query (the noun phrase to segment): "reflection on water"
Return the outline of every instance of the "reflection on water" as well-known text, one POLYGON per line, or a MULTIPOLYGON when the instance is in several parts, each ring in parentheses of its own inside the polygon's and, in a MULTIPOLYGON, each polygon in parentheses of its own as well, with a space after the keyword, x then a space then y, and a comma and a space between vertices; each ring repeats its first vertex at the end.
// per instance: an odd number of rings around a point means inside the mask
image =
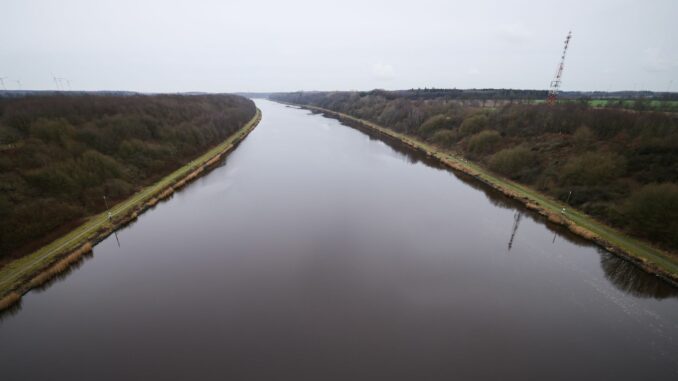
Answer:
POLYGON ((119 248, 121 247, 119 238, 117 232, 118 231, 114 231, 115 238, 118 246, 119 248))
POLYGON ((638 267, 632 263, 603 250, 599 250, 601 266, 605 272, 605 276, 616 288, 620 290, 638 297, 661 299, 678 296, 678 289, 665 282, 660 280, 657 276, 642 271, 638 271, 638 267))
POLYGON ((516 211, 514 214, 514 219, 511 233, 510 238, 508 244, 508 250, 510 251, 513 245, 513 242, 519 226, 520 225, 520 221, 523 215, 521 211, 516 211))
MULTIPOLYGON (((430 167, 446 170, 449 168, 438 160, 429 156, 425 153, 408 146, 397 139, 380 133, 370 128, 365 127, 360 123, 350 120, 341 120, 342 124, 357 129, 367 136, 372 141, 380 142, 384 143, 399 154, 411 164, 423 163, 430 167)), ((339 118, 333 115, 315 111, 310 111, 311 115, 320 114, 327 118, 339 120, 339 118)))

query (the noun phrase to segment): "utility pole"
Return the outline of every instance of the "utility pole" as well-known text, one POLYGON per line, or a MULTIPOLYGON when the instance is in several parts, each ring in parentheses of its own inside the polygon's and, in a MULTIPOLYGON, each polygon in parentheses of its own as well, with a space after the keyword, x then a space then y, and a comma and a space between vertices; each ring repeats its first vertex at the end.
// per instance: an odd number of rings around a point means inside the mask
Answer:
MULTIPOLYGON (((113 230, 114 233, 118 247, 122 246, 120 244, 120 242, 116 230, 113 230)), ((109 208, 107 201, 106 195, 103 195, 103 197, 107 211, 109 208)), ((112 214, 109 210, 108 213, 108 219, 110 223, 112 220, 112 214)))
POLYGON ((107 203, 107 199, 105 194, 103 197, 105 203, 106 209, 108 212, 108 220, 111 221, 112 219, 112 213, 110 212, 109 207, 107 203))
POLYGON ((566 54, 570 41, 572 37, 572 32, 570 31, 567 36, 564 42, 564 46, 560 61, 557 68, 556 73, 553 79, 550 84, 547 100, 547 104, 551 105, 555 104, 559 93, 566 54))
MULTIPOLYGON (((572 191, 570 190, 567 198, 565 204, 568 205, 569 205, 569 201, 572 194, 572 191)), ((564 214, 565 214, 566 210, 565 206, 564 208, 563 206, 561 213, 564 214)))

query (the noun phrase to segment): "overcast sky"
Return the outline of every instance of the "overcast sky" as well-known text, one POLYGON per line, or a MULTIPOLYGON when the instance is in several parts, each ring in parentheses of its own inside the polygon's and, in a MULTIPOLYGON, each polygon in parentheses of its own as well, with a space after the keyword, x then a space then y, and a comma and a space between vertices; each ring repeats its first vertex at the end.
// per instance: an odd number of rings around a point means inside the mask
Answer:
POLYGON ((227 92, 248 91, 339 90, 384 88, 396 89, 424 87, 457 88, 547 88, 559 60, 563 41, 570 28, 574 34, 568 53, 562 86, 563 90, 633 90, 678 91, 678 0, 503 1, 361 0, 324 1, 270 0, 223 1, 63 0, 2 0, 0 7, 0 74, 9 90, 20 85, 25 89, 55 89, 52 74, 69 79, 74 90, 127 90, 157 92, 192 91, 227 92))

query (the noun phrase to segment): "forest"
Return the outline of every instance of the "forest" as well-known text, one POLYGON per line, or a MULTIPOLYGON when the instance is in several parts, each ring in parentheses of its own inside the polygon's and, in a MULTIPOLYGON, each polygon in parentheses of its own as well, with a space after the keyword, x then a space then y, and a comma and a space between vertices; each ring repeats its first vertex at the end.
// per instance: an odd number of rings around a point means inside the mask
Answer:
POLYGON ((314 92, 280 93, 272 95, 272 99, 296 104, 316 106, 351 115, 412 136, 475 161, 493 172, 527 185, 571 205, 604 222, 630 234, 650 241, 670 251, 678 250, 678 114, 654 112, 596 108, 585 102, 566 102, 552 106, 544 104, 505 104, 498 107, 482 107, 462 104, 445 95, 434 97, 402 96, 402 92, 378 91, 368 92, 314 92))
POLYGON ((82 222, 84 218, 105 210, 105 195, 109 205, 125 198, 141 188, 154 182, 230 136, 255 115, 256 107, 252 101, 236 95, 96 95, 89 94, 54 95, 0 98, 0 225, 0 263, 33 249, 49 237, 82 222))

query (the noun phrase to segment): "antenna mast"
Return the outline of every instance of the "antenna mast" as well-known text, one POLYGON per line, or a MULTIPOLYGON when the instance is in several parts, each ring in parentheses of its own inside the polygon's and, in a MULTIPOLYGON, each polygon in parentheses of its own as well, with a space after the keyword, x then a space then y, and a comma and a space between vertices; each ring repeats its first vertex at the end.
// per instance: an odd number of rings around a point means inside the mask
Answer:
POLYGON ((57 91, 61 91, 61 90, 58 79, 52 72, 52 77, 54 81, 56 88, 57 91))
POLYGON ((62 91, 71 90, 66 86, 67 84, 67 79, 63 77, 57 77, 56 79, 59 83, 60 87, 62 91))
POLYGON ((553 80, 551 81, 548 94, 547 101, 548 104, 551 105, 555 104, 558 96, 564 65, 566 53, 572 36, 572 32, 570 31, 567 36, 564 42, 564 46, 560 62, 553 80))

